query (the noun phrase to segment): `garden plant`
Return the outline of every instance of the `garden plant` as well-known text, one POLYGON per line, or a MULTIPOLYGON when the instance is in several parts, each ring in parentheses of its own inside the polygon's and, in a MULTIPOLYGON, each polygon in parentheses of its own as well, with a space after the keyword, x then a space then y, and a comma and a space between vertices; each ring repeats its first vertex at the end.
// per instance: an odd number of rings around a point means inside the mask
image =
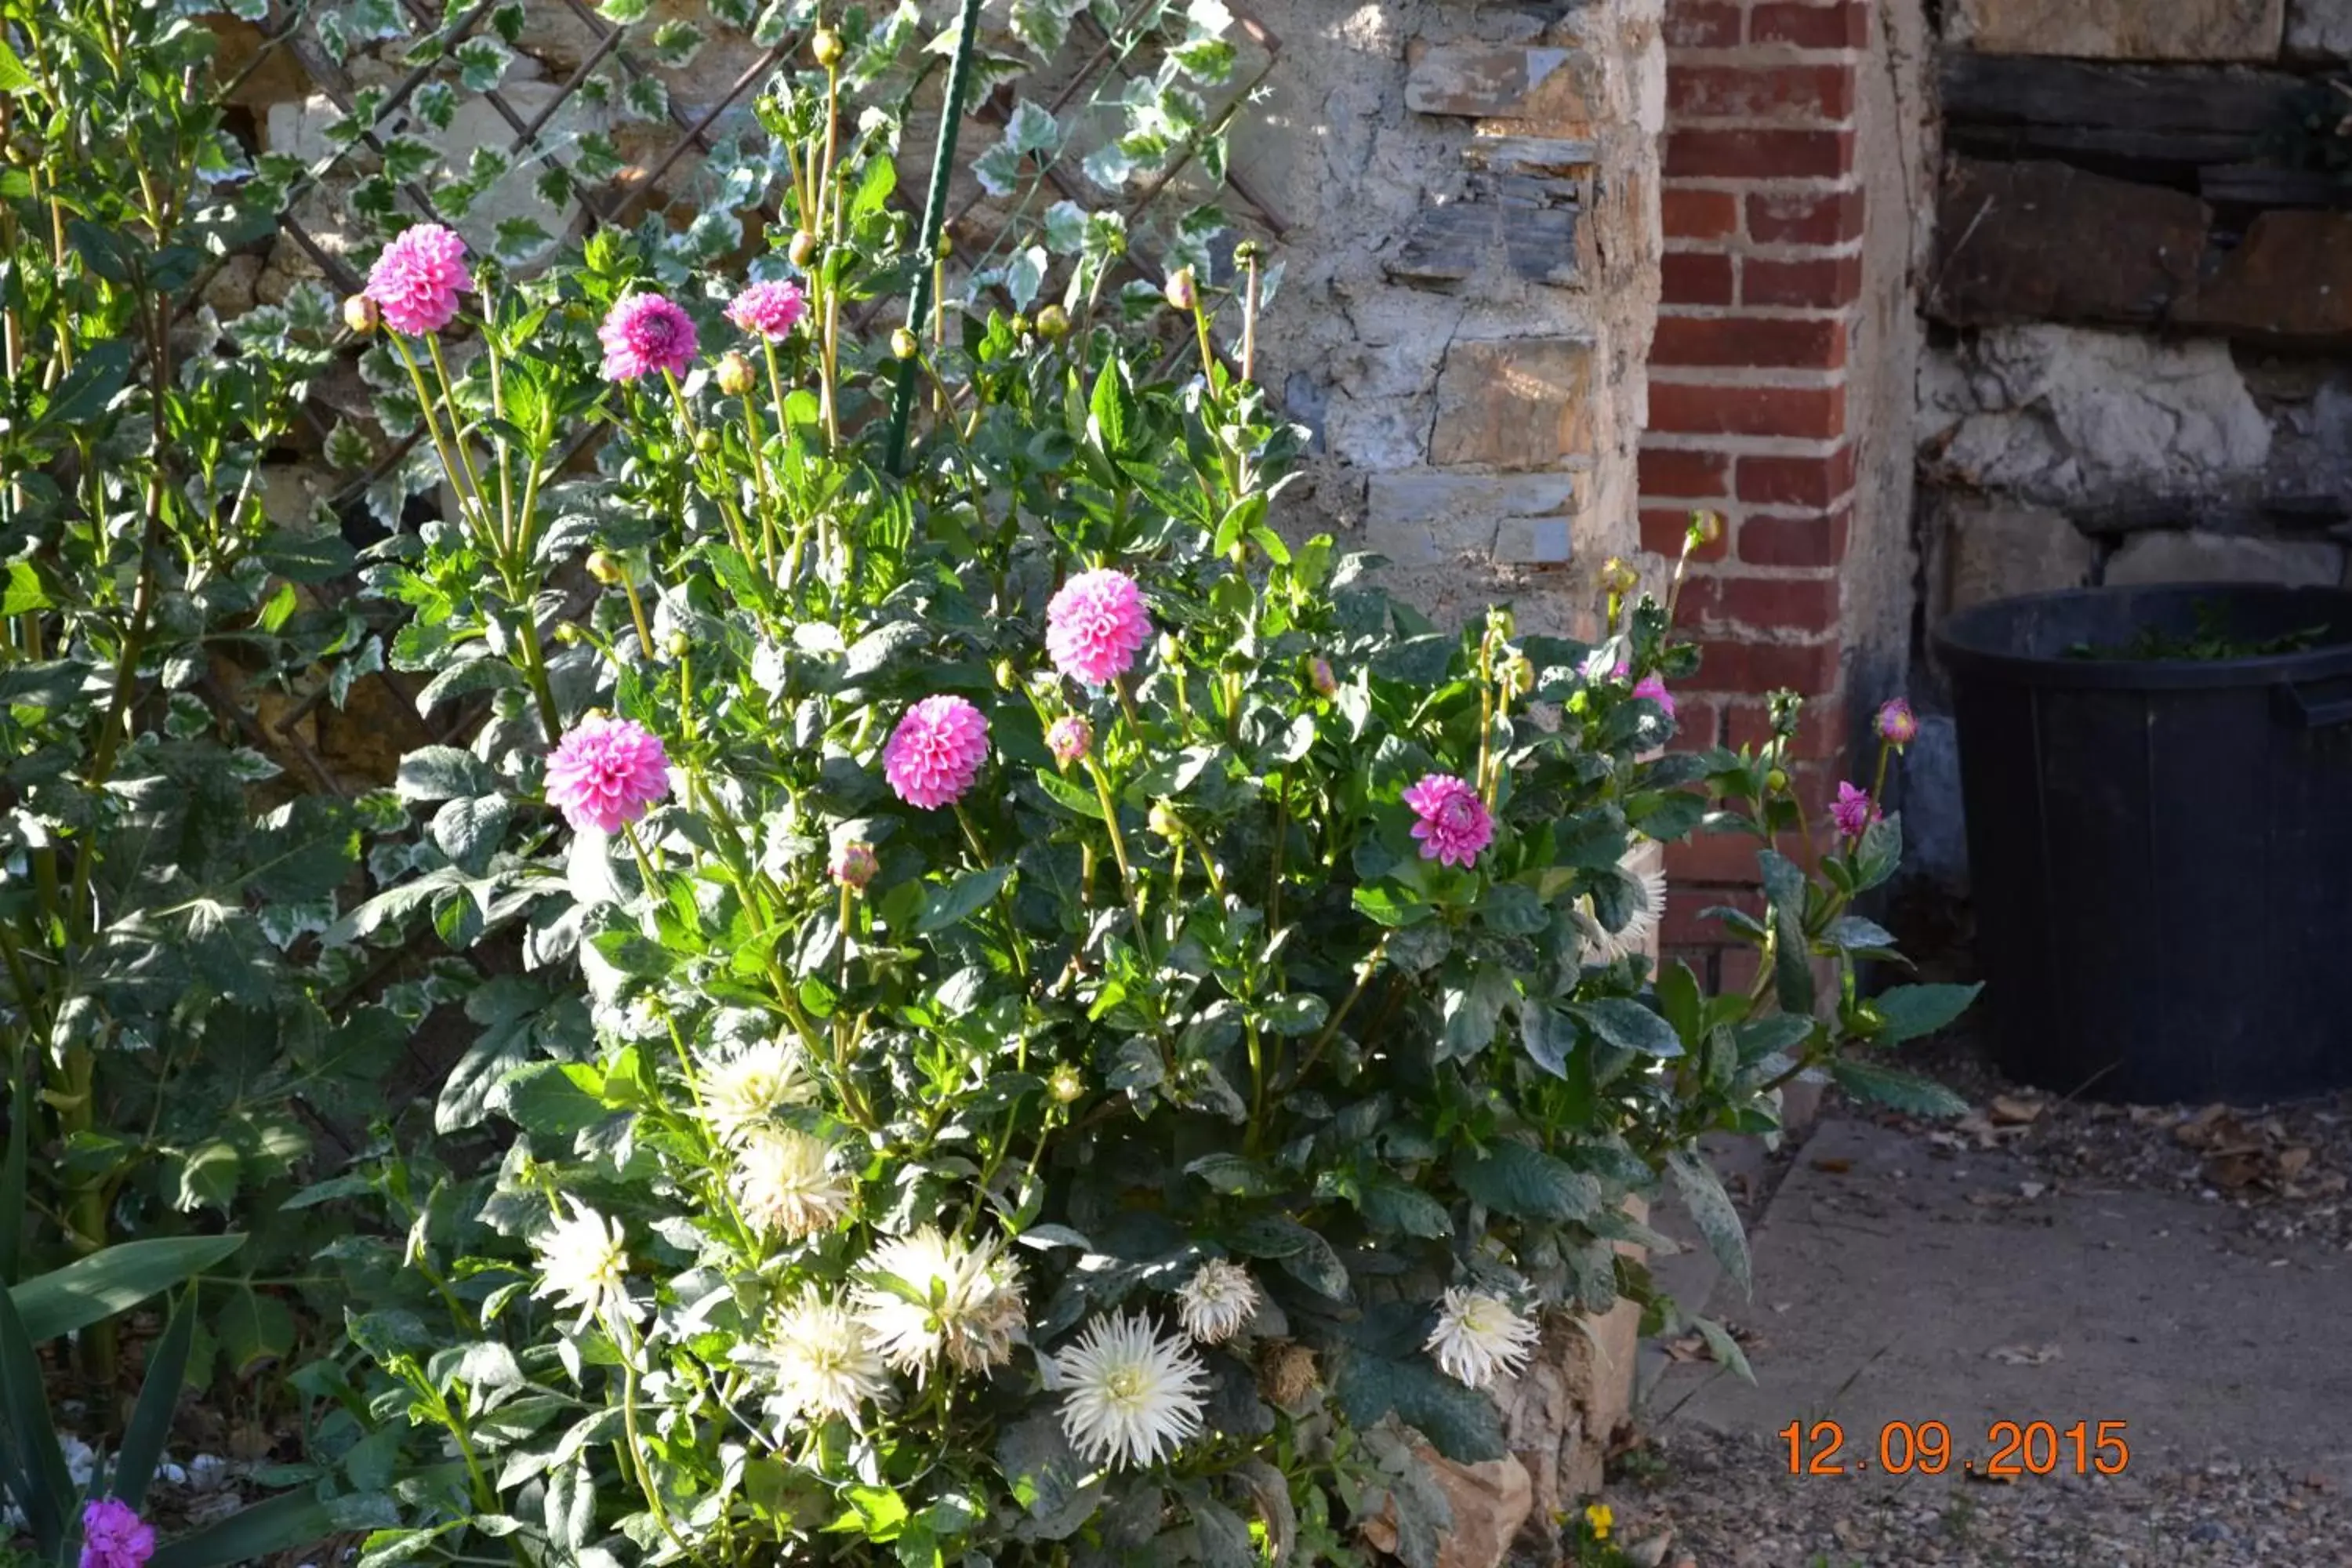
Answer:
MULTIPOLYGON (((953 137, 919 202, 898 199, 901 126, 924 71, 911 9, 817 25, 764 93, 742 205, 777 205, 772 247, 612 227, 523 274, 435 222, 397 222, 340 317, 417 458, 390 482, 450 500, 362 552, 356 610, 299 588, 351 561, 333 533, 279 539, 240 498, 288 390, 247 388, 192 430, 215 369, 171 362, 164 216, 91 220, 127 258, 19 342, 121 365, 94 397, 114 423, 53 420, 10 511, 11 763, 51 816, 18 814, 7 865, 16 1181, 29 1146, 89 1152, 58 1188, 70 1247, 170 1205, 126 1203, 120 1166, 152 1164, 194 1205, 373 1214, 381 1234, 326 1245, 342 1320, 291 1380, 310 1406, 297 1496, 367 1533, 362 1563, 1358 1563, 1372 1520, 1422 1568, 1450 1521, 1420 1443, 1463 1462, 1505 1452, 1495 1394, 1560 1322, 1635 1300, 1653 1331, 1681 1322, 1642 1264, 1644 1204, 1671 1190, 1744 1283, 1739 1218, 1695 1145, 1707 1131, 1774 1131, 1781 1089, 1809 1070, 1912 1110, 1948 1104, 1885 1055, 1957 1015, 1967 987, 1856 984, 1893 940, 1853 906, 1897 869, 1900 826, 1876 807, 1910 715, 1889 706, 1878 777, 1806 822, 1791 778, 1797 702, 1780 697, 1760 750, 1677 749, 1673 688, 1697 662, 1669 633, 1678 584, 1611 563, 1590 642, 1523 631, 1507 607, 1445 627, 1381 591, 1374 563, 1286 513, 1305 441, 1256 381, 1257 331, 1277 269, 1198 210, 1156 225, 1167 271, 1140 276, 1141 224, 1061 203, 988 256, 955 258, 940 240, 953 137), (472 1031, 424 1120, 389 1118, 351 1171, 321 1170, 258 1109, 213 1161, 126 1141, 99 1117, 167 1116, 152 1078, 184 1052, 217 1087, 216 1037, 278 1084, 320 1053, 358 1075, 425 1013, 459 1002, 472 1031), (191 643, 211 636, 268 670, 399 671, 453 737, 409 752, 382 794, 268 790, 191 643), (1721 918, 1759 952, 1755 984, 1713 994, 1687 964, 1650 960, 1665 890, 1639 851, 1701 830, 1757 836, 1767 904, 1721 918), (77 1099, 102 1047, 147 1099, 77 1099), (91 1001, 110 962, 152 988, 151 1013, 91 1001), (183 756, 226 772, 216 798, 161 785, 183 756), (163 873, 159 842, 252 858, 163 873), (203 798, 237 825, 226 837, 172 816, 203 798), (73 895, 115 873, 149 902, 73 895)), ((1217 153, 1188 81, 1223 72, 1214 5, 1150 8, 1160 76, 1087 171, 1108 179, 1217 153)), ((972 162, 1020 225, 1060 131, 1019 110, 972 162)), ((216 374, 297 378, 334 319, 310 295, 216 374)), ((967 5, 947 68, 950 105, 988 74, 967 5)), ((20 443, 77 373, 17 374, 20 443)))

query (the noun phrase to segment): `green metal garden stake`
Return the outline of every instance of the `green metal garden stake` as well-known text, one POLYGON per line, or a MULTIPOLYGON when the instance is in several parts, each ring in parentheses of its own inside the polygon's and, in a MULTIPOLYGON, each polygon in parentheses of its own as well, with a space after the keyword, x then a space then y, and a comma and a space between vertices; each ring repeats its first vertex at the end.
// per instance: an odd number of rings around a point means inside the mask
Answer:
MULTIPOLYGON (((917 270, 907 319, 908 331, 919 332, 929 314, 939 245, 957 143, 977 42, 981 0, 964 0, 922 223, 921 264, 917 270)), ((916 384, 917 364, 911 355, 898 363, 887 445, 887 468, 894 477, 901 476, 916 384)))

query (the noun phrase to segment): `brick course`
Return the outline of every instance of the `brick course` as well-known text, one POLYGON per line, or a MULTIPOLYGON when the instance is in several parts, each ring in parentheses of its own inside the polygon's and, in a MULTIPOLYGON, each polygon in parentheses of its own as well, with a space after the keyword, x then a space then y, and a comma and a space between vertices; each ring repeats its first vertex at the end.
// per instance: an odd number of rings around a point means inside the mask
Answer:
MULTIPOLYGON (((1864 276, 1859 243, 1868 221, 1853 126, 1873 21, 1868 0, 1667 0, 1668 121, 1662 205, 1670 242, 1663 312, 1653 345, 1649 435, 1641 458, 1643 547, 1670 556, 1679 552, 1689 510, 1700 505, 1726 514, 1727 538, 1696 556, 1678 606, 1677 623, 1702 645, 1702 669, 1676 695, 1725 744, 1759 746, 1769 734, 1763 694, 1788 686, 1810 699, 1790 751, 1800 795, 1816 823, 1846 769, 1840 623, 1845 592, 1842 582, 1856 483, 1854 416, 1844 394, 1864 276)), ((1726 904, 1755 910, 1755 839, 1710 837, 1668 849, 1671 892, 1663 944, 1725 984, 1753 976, 1754 956, 1696 911, 1726 904)))

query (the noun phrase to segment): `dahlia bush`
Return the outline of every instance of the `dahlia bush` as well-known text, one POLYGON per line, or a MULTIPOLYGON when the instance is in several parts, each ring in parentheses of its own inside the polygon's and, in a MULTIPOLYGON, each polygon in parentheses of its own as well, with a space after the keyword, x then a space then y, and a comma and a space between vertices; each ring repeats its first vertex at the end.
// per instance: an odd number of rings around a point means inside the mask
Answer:
POLYGON ((1380 592, 1367 560, 1286 527, 1282 497, 1300 440, 1253 380, 1260 259, 1119 287, 1118 223, 1087 214, 1050 319, 981 264, 911 320, 894 304, 911 274, 948 271, 892 211, 887 117, 831 127, 825 37, 761 111, 796 173, 778 250, 724 278, 685 273, 612 234, 529 284, 482 277, 446 320, 405 269, 375 302, 416 384, 459 513, 378 552, 378 587, 418 612, 395 655, 485 710, 474 745, 419 752, 401 770, 415 834, 371 858, 379 890, 330 938, 386 947, 422 929, 499 960, 465 1004, 480 1032, 439 1095, 444 1148, 386 1153, 374 1178, 405 1235, 408 1300, 353 1318, 370 1370, 342 1392, 411 1442, 410 1520, 369 1542, 376 1561, 513 1551, 519 1562, 1356 1563, 1375 1515, 1424 1568, 1447 1521, 1415 1442, 1467 1461, 1504 1451, 1494 1389, 1539 1352, 1547 1318, 1642 1302, 1654 1329, 1679 1321, 1639 1261, 1641 1200, 1678 1190, 1738 1279, 1747 1267, 1736 1215, 1693 1145, 1709 1129, 1772 1130, 1780 1089, 1811 1068, 1926 1110, 1937 1093, 1878 1058, 1958 1010, 1966 993, 1913 986, 1863 999, 1854 967, 1891 945, 1850 903, 1895 869, 1896 823, 1822 832, 1810 873, 1786 766, 1793 701, 1759 752, 1677 751, 1670 685, 1696 668, 1656 599, 1612 587, 1595 643, 1522 633, 1506 609, 1447 629, 1380 592), (1767 913, 1729 917, 1763 958, 1755 987, 1711 996, 1691 968, 1643 957, 1664 893, 1628 857, 1703 827, 1762 835, 1767 913), (595 444, 593 475, 562 466, 575 433, 595 444))

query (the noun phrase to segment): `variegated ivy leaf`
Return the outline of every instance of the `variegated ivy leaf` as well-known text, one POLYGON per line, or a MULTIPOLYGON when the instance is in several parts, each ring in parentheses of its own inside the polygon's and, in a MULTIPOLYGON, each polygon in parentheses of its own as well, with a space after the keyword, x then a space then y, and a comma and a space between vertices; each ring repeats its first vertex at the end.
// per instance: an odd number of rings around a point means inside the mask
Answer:
POLYGON ((461 84, 468 90, 478 93, 492 90, 502 80, 512 56, 509 50, 493 39, 475 36, 457 46, 452 54, 458 66, 461 84))
POLYGON ((667 87, 658 78, 649 77, 632 78, 625 90, 624 100, 626 110, 636 118, 648 121, 659 120, 667 114, 669 102, 667 87))
POLYGON ((1016 103, 1007 121, 1003 141, 1018 153, 1047 152, 1058 146, 1061 135, 1060 129, 1051 112, 1031 100, 1022 100, 1016 103))
POLYGON ((780 0, 772 0, 761 13, 751 33, 751 42, 761 47, 772 47, 783 41, 796 25, 805 20, 793 6, 780 0))
POLYGON ((525 19, 524 6, 520 0, 509 0, 494 8, 489 16, 490 26, 499 37, 509 47, 517 47, 521 37, 525 19))
POLYGON ((294 331, 317 337, 331 336, 335 327, 336 305, 335 297, 323 284, 316 280, 305 280, 292 288, 285 298, 284 306, 288 325, 294 331))
POLYGON ((628 26, 643 19, 650 11, 652 0, 602 0, 596 8, 603 17, 620 26, 628 26))
POLYGON ((1223 0, 1188 0, 1184 16, 1194 37, 1222 36, 1233 24, 1234 15, 1223 0))
POLYGON ((992 196, 1003 197, 1012 195, 1020 184, 1022 155, 1007 142, 1000 142, 988 149, 971 164, 971 173, 982 188, 992 196))
POLYGON ((1077 255, 1085 243, 1089 217, 1087 212, 1073 201, 1065 200, 1056 204, 1045 214, 1044 229, 1046 247, 1055 255, 1077 255))
POLYGON ((560 208, 570 201, 573 193, 573 184, 569 171, 563 165, 551 163, 536 177, 534 189, 541 200, 560 208))
POLYGON ((708 0, 708 7, 711 14, 726 25, 739 29, 747 28, 751 26, 756 8, 755 0, 708 0))
POLYGON ((1033 246, 1013 257, 1004 269, 1003 286, 1017 310, 1025 310, 1035 300, 1041 289, 1050 261, 1045 247, 1033 246))
POLYGON ((601 132, 583 133, 576 144, 578 156, 574 164, 574 173, 583 181, 591 184, 602 184, 613 179, 623 167, 623 162, 610 137, 601 132))
POLYGON ((1231 76, 1237 56, 1234 47, 1222 38, 1209 37, 1184 43, 1171 52, 1171 57, 1188 75, 1210 83, 1222 83, 1231 76))
POLYGON ((1087 155, 1082 165, 1085 175, 1096 184, 1108 190, 1117 190, 1123 187, 1136 168, 1135 159, 1116 141, 1105 144, 1087 155))
POLYGON ((575 89, 575 96, 584 106, 593 109, 600 109, 609 105, 614 98, 614 83, 609 72, 599 71, 583 79, 575 89))
POLYGON ((396 184, 418 180, 437 165, 440 155, 431 144, 411 136, 394 136, 385 142, 383 151, 383 173, 396 184))
POLYGON ((1085 4, 1085 0, 1013 0, 1010 20, 1014 35, 1042 56, 1050 57, 1058 52, 1067 40, 1071 20, 1085 4))
POLYGON ((223 0, 221 8, 230 16, 246 22, 260 22, 266 18, 269 8, 269 0, 223 0))
POLYGON ((371 461, 373 456, 373 446, 364 433, 346 419, 339 419, 329 433, 323 444, 323 456, 330 466, 338 470, 355 470, 371 461))
POLYGON ((454 115, 456 95, 454 87, 445 81, 432 81, 420 86, 410 100, 411 108, 419 121, 436 130, 447 130, 454 115))
POLYGON ((519 263, 529 259, 554 243, 554 237, 536 219, 527 216, 517 216, 502 220, 497 226, 494 250, 499 258, 511 263, 519 263))
POLYGON ((653 54, 659 64, 668 68, 681 68, 690 63, 706 39, 703 32, 690 22, 678 18, 672 18, 662 23, 656 30, 652 44, 653 54))

